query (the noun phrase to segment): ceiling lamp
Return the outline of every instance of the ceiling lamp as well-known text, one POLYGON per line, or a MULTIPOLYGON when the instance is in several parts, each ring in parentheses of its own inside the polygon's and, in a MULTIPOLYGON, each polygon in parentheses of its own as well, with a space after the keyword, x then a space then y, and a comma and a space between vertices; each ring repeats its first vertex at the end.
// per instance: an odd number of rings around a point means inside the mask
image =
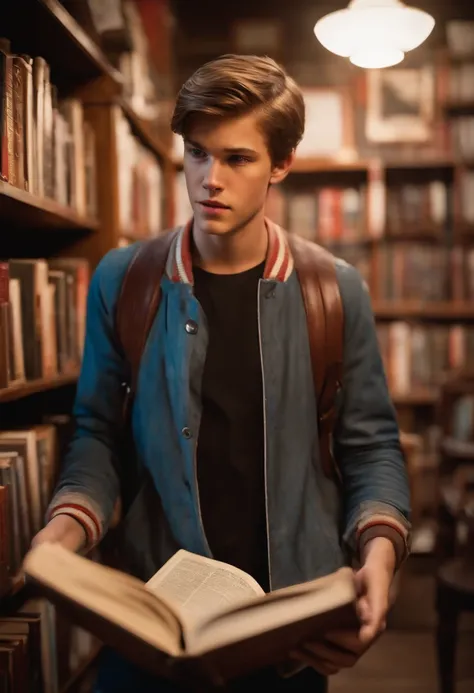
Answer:
POLYGON ((404 58, 405 52, 412 50, 425 41, 432 31, 435 23, 434 18, 424 11, 410 7, 398 0, 351 0, 347 9, 336 11, 321 18, 314 27, 315 36, 325 48, 339 56, 348 57, 354 65, 365 68, 384 68, 400 63, 404 58))

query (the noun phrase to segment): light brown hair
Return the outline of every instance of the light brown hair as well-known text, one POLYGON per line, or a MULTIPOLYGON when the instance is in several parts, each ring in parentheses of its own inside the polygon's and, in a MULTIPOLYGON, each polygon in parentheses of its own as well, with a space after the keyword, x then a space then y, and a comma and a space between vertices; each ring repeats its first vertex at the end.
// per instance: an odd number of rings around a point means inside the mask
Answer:
POLYGON ((271 58, 248 55, 226 54, 201 66, 184 84, 179 92, 171 122, 172 131, 185 137, 190 115, 201 114, 221 118, 238 117, 254 112, 261 113, 260 123, 273 164, 282 163, 297 146, 303 135, 305 120, 305 108, 302 94, 298 86, 282 67, 271 58))

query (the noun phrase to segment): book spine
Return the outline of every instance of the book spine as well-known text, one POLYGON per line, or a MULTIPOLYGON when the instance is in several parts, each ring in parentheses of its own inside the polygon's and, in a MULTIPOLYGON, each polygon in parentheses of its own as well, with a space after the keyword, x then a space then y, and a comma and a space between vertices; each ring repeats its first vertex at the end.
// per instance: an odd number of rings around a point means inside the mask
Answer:
POLYGON ((23 61, 20 57, 14 57, 12 62, 13 126, 15 175, 16 185, 20 188, 25 189, 25 158, 24 135, 24 89, 23 85, 26 78, 23 61))
POLYGON ((8 263, 2 262, 0 264, 0 389, 8 387, 10 380, 9 338, 9 268, 8 263))

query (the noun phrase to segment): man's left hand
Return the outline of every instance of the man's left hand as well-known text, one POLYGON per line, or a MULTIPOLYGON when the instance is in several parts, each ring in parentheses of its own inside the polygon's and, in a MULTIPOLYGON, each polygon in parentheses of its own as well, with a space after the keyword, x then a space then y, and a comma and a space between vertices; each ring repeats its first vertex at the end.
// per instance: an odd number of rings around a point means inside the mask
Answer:
POLYGON ((337 673, 340 669, 353 666, 385 629, 386 625, 386 617, 389 606, 390 587, 393 579, 396 560, 395 551, 392 543, 384 537, 378 537, 371 540, 366 544, 362 558, 363 562, 361 569, 354 574, 357 592, 357 609, 361 624, 359 631, 335 631, 327 633, 322 639, 307 643, 296 652, 291 657, 311 667, 326 676, 337 673))

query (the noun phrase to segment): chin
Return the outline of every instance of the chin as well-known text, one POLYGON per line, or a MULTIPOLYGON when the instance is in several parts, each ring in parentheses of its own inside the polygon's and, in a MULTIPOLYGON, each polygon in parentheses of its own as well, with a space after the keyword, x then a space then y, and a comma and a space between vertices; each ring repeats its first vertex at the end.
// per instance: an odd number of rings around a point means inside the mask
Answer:
POLYGON ((209 235, 217 235, 219 236, 228 234, 232 232, 234 227, 228 223, 223 222, 225 221, 210 219, 204 219, 199 223, 200 227, 203 232, 209 235))

